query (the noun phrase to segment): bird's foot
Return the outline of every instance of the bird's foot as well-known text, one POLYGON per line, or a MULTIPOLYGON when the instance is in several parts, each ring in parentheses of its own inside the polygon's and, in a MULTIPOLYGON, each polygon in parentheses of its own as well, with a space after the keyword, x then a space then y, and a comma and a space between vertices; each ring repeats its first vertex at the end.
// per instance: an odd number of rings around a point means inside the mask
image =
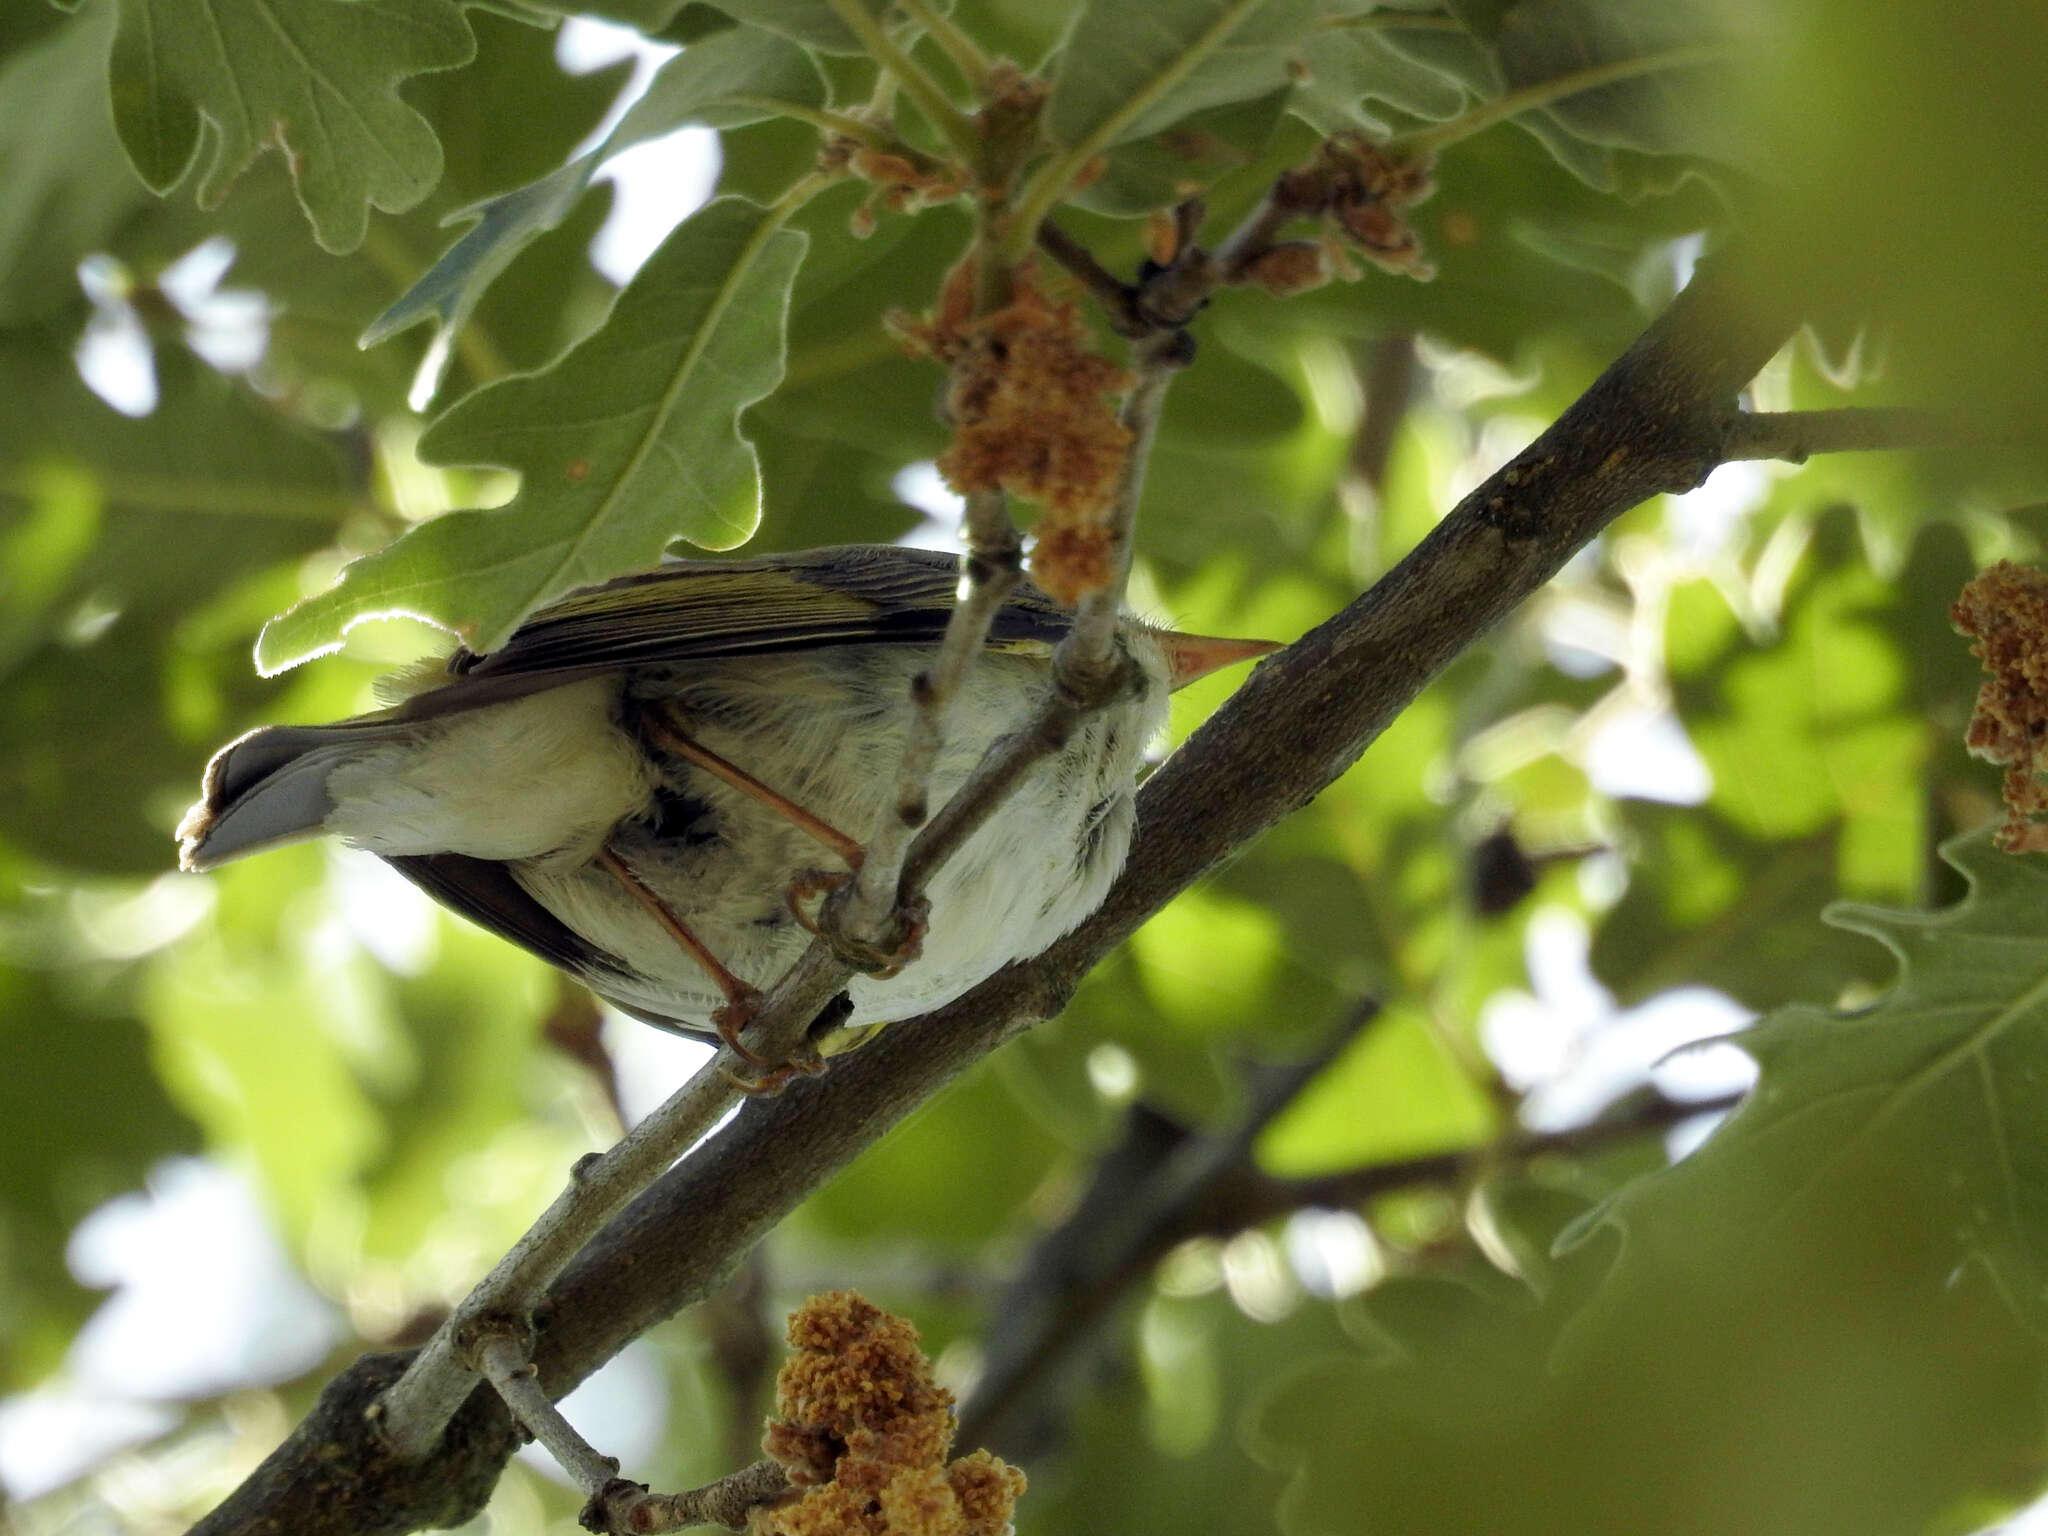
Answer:
POLYGON ((788 905, 797 922, 815 936, 825 940, 842 959, 864 974, 879 979, 893 978, 920 955, 929 924, 930 903, 920 896, 897 913, 897 929, 891 940, 874 944, 842 933, 827 917, 826 906, 834 894, 850 883, 852 876, 839 872, 812 870, 799 874, 786 892, 788 905))

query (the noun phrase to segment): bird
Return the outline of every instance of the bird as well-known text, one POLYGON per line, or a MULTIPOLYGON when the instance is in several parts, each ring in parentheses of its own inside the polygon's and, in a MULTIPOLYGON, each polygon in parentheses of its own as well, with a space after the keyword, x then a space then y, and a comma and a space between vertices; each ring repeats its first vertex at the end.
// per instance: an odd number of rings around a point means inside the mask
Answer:
MULTIPOLYGON (((181 867, 194 871, 323 833, 371 851, 448 908, 568 973, 624 1013, 675 1032, 736 1042, 747 1004, 790 966, 810 939, 792 891, 819 878, 818 865, 857 865, 863 833, 891 808, 913 682, 934 660, 961 582, 957 556, 899 546, 856 545, 740 560, 681 559, 571 593, 533 613, 493 652, 466 649, 385 680, 382 709, 331 724, 263 726, 227 744, 207 764, 200 797, 177 828, 181 867)), ((912 1016, 950 1002, 1008 962, 1038 953, 1100 905, 1132 842, 1137 771, 1165 720, 1168 692, 1219 667, 1267 653, 1275 643, 1181 634, 1123 614, 1114 641, 1135 680, 1122 698, 1084 719, 929 881, 929 919, 916 956, 896 976, 852 976, 843 1021, 854 1029, 912 1016)), ((982 653, 950 707, 929 791, 942 804, 996 740, 1025 726, 1044 693, 1072 612, 1022 581, 995 614, 982 653)))

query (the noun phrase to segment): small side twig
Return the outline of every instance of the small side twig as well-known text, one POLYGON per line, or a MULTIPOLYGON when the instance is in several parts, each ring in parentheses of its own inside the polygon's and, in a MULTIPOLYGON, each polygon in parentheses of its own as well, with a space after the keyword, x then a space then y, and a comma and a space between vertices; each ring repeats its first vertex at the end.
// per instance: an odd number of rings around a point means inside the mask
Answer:
POLYGON ((474 1351, 478 1365, 521 1425, 544 1447, 585 1493, 594 1496, 618 1476, 618 1460, 600 1453, 568 1422, 540 1384, 537 1370, 530 1361, 525 1329, 501 1326, 490 1330, 478 1343, 474 1351))
POLYGON ((764 1459, 698 1488, 676 1493, 654 1493, 638 1484, 616 1477, 596 1492, 580 1518, 587 1530, 645 1536, 703 1525, 714 1525, 737 1531, 745 1528, 752 1509, 781 1497, 790 1486, 782 1464, 764 1459))
POLYGON ((1255 1068, 1247 1076, 1248 1104, 1235 1125, 1218 1135, 1197 1135, 1138 1104, 1131 1107, 1122 1141, 1097 1161, 1089 1186, 1067 1220, 1041 1238, 994 1308, 982 1371, 961 1413, 962 1438, 977 1444, 997 1439, 1019 1405, 1043 1396, 1040 1387, 1105 1321, 1129 1285, 1182 1234, 1191 1211, 1214 1207, 1211 1186, 1249 1164, 1250 1149, 1264 1129, 1381 1016, 1376 1000, 1365 999, 1302 1061, 1255 1068))
POLYGON ((382 1436, 404 1460, 424 1458, 476 1383, 459 1342, 466 1335, 490 1329, 501 1319, 527 1319, 538 1297, 591 1237, 693 1142, 709 1131, 740 1097, 734 1076, 744 1068, 735 1054, 725 1049, 607 1152, 579 1161, 568 1185, 521 1239, 450 1315, 380 1402, 382 1436))
POLYGON ((1737 412, 1729 419, 1724 436, 1724 458, 1731 460, 1783 459, 1799 464, 1815 453, 1899 450, 1957 446, 1974 440, 1965 421, 1942 411, 1913 407, 1852 407, 1780 412, 1737 412))
MULTIPOLYGON (((1732 1111, 1743 1099, 1742 1092, 1699 1101, 1674 1100, 1652 1091, 1625 1102, 1597 1120, 1559 1132, 1517 1132, 1494 1142, 1299 1178, 1277 1178, 1256 1168, 1243 1127, 1223 1136, 1196 1136, 1169 1122, 1134 1122, 1131 1144, 1151 1160, 1141 1188, 1122 1189, 1106 1200, 1092 1190, 1072 1219, 1043 1240, 1029 1267, 1002 1299, 983 1375, 961 1413, 962 1434, 980 1442, 1000 1442, 1022 1408, 1063 1375, 1062 1364, 1086 1344, 1123 1294, 1176 1244, 1198 1236, 1226 1237, 1306 1209, 1351 1210, 1381 1196, 1407 1190, 1463 1183, 1488 1166, 1521 1167, 1546 1157, 1587 1155, 1710 1114, 1732 1111)), ((1265 1095, 1247 1126, 1262 1127, 1257 1109, 1284 1107, 1294 1094, 1265 1095)), ((1311 1074, 1275 1080, 1282 1091, 1304 1087, 1311 1074)))
POLYGON ((1040 223, 1035 236, 1039 247, 1082 285, 1102 309, 1112 329, 1121 336, 1134 339, 1149 335, 1153 328, 1138 309, 1136 288, 1122 281, 1101 264, 1092 251, 1049 219, 1040 223))

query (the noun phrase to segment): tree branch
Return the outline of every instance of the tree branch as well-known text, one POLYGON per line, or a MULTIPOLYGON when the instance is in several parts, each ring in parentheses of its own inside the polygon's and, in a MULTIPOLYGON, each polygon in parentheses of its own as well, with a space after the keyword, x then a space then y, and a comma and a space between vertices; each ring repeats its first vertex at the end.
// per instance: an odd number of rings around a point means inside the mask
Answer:
MULTIPOLYGON (((1691 489, 1723 458, 1723 434, 1738 392, 1792 332, 1800 309, 1777 275, 1756 273, 1727 253, 1702 264, 1693 282, 1545 433, 1466 498, 1374 589, 1259 667, 1230 700, 1142 788, 1133 853, 1102 909, 1039 957, 1007 968, 943 1010, 889 1027, 826 1074, 746 1105, 727 1127, 631 1203, 550 1286, 534 1357, 550 1395, 563 1394, 644 1329, 710 1292, 767 1230, 913 1109, 1019 1031, 1058 1012, 1082 977, 1164 903, 1331 783, 1463 648, 1493 627, 1616 517, 1652 494, 1691 489)), ((404 1467, 360 1424, 337 1422, 374 1399, 360 1378, 389 1379, 389 1357, 373 1357, 344 1373, 309 1419, 199 1528, 205 1532, 287 1528, 299 1536, 371 1536, 458 1521, 478 1505, 513 1443, 509 1417, 490 1392, 470 1401, 428 1458, 404 1467)))
POLYGON ((618 1460, 601 1454, 568 1422, 539 1383, 537 1371, 527 1360, 528 1351, 523 1333, 501 1327, 479 1343, 476 1355, 481 1374, 488 1380, 527 1433, 544 1446, 584 1492, 594 1498, 618 1475, 618 1460))
POLYGON ((1723 457, 1728 460, 1783 459, 1798 463, 1817 453, 1953 447, 1971 440, 1965 423, 1944 412, 1912 407, 1864 407, 1767 413, 1739 412, 1731 417, 1724 434, 1723 457))
MULTIPOLYGON (((1041 1237, 992 1310, 980 1374, 971 1397, 961 1407, 959 1443, 991 1445, 1004 1429, 1010 1410, 1040 1393, 1050 1373, 1098 1330, 1133 1280, 1189 1230, 1187 1213, 1214 1206, 1213 1189, 1251 1170, 1250 1149, 1265 1127, 1380 1017, 1377 1002, 1363 1002, 1306 1060, 1256 1069, 1249 1076, 1248 1105, 1235 1124, 1222 1134, 1197 1134, 1139 1104, 1131 1106, 1121 1141, 1096 1161, 1087 1189, 1067 1219, 1041 1237)), ((1026 1454, 1013 1440, 1008 1449, 1026 1454)))
POLYGON ((790 1487, 784 1467, 774 1460, 760 1460, 699 1488, 671 1494, 650 1493, 644 1486, 615 1478, 588 1504, 581 1521, 586 1529, 633 1533, 640 1536, 714 1524, 735 1531, 746 1528, 751 1510, 780 1496, 790 1487))
POLYGON ((465 1336, 510 1325, 522 1331, 535 1302, 572 1256, 637 1192, 728 1112, 740 1095, 733 1075, 742 1065, 730 1050, 722 1050, 682 1088, 605 1153, 579 1161, 565 1190, 443 1323, 384 1401, 382 1432, 397 1455, 410 1460, 427 1456, 448 1420, 470 1394, 476 1379, 460 1342, 465 1336))
MULTIPOLYGON (((1139 1170, 1113 1190, 1099 1179, 1072 1216, 1037 1243, 1025 1268, 998 1303, 981 1376, 959 1415, 961 1443, 994 1446, 1010 1456, 1027 1454, 1015 1441, 1021 1418, 1100 1328, 1126 1292, 1179 1243, 1201 1236, 1227 1237, 1305 1209, 1352 1210, 1381 1195, 1427 1186, 1460 1184, 1482 1168, 1594 1151, 1707 1114, 1733 1109, 1742 1094, 1688 1103, 1651 1092, 1588 1124, 1559 1132, 1510 1134, 1494 1142, 1302 1178, 1276 1178, 1260 1171, 1250 1157, 1251 1140, 1271 1117, 1255 1115, 1228 1137, 1196 1135, 1156 1116, 1135 1117, 1120 1153, 1139 1170), (1193 1162, 1202 1176, 1173 1182, 1159 1176, 1193 1162)), ((1297 1093, 1315 1074, 1311 1071, 1290 1085, 1297 1093)))

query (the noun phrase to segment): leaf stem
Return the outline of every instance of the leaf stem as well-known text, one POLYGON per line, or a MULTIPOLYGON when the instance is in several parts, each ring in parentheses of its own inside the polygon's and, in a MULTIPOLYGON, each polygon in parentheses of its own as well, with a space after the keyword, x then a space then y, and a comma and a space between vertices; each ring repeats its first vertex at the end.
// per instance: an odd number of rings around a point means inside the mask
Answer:
POLYGON ((1012 262, 1021 259, 1037 240, 1037 228, 1064 196, 1072 182, 1095 157, 1117 141, 1123 131, 1166 95, 1234 32, 1257 7, 1261 0, 1238 0, 1202 31, 1174 61, 1140 88, 1071 147, 1040 168, 1027 183, 1016 200, 1016 215, 1008 235, 1005 256, 1012 262))
POLYGON ((1723 61, 1734 56, 1734 50, 1725 44, 1701 44, 1680 47, 1606 63, 1554 77, 1509 92, 1445 122, 1393 136, 1383 147, 1391 155, 1415 155, 1437 151, 1518 115, 1589 90, 1661 72, 1723 61))
POLYGON ((986 54, 947 14, 924 0, 895 0, 898 9, 921 28, 948 57, 960 72, 970 89, 979 96, 985 91, 991 64, 986 54))
POLYGON ((725 99, 733 104, 762 110, 812 125, 828 135, 838 135, 854 139, 873 149, 888 149, 893 142, 891 136, 873 124, 853 115, 765 96, 738 94, 725 99))
POLYGON ((971 162, 978 148, 978 136, 971 120, 954 105, 937 83, 893 40, 860 0, 825 0, 885 74, 896 80, 957 153, 971 162))
POLYGON ((1406 11, 1396 8, 1354 15, 1325 16, 1316 26, 1317 31, 1376 31, 1409 30, 1465 33, 1469 30, 1456 17, 1447 14, 1419 11, 1406 11))

